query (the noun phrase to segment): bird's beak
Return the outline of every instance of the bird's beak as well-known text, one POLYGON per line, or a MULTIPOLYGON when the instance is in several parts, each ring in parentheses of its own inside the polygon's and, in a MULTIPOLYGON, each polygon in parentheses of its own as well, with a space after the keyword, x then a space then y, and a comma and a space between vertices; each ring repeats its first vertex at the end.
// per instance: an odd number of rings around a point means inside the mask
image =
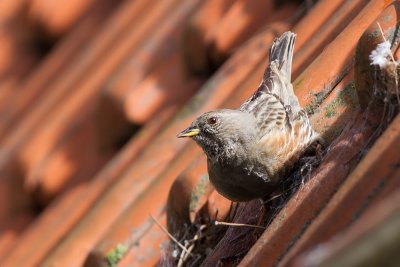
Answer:
POLYGON ((190 127, 186 129, 177 135, 178 138, 188 137, 192 137, 198 135, 200 132, 201 131, 197 128, 190 127))

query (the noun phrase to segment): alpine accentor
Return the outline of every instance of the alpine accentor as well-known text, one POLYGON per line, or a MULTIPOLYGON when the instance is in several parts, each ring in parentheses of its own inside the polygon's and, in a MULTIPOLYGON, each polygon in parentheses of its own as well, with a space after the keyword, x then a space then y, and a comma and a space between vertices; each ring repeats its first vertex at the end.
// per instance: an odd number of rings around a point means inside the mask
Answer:
POLYGON ((273 42, 269 55, 270 62, 264 74, 261 84, 254 94, 237 110, 222 109, 205 113, 199 117, 186 129, 180 133, 177 137, 192 137, 203 150, 207 156, 208 169, 210 180, 221 194, 234 201, 247 201, 266 196, 272 192, 282 177, 290 171, 309 146, 319 139, 319 135, 312 129, 307 114, 300 106, 291 83, 291 69, 294 45, 296 36, 293 32, 287 32, 273 42))

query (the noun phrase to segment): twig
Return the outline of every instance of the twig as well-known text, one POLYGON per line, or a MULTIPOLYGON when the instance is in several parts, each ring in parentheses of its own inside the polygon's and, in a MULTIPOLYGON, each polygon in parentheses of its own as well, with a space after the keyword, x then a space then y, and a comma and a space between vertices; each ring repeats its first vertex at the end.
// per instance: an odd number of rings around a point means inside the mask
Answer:
MULTIPOLYGON (((206 226, 205 225, 201 225, 198 231, 195 236, 194 236, 192 240, 187 241, 187 243, 192 242, 188 249, 189 252, 192 252, 195 246, 197 240, 199 240, 201 232, 203 231, 206 226)), ((181 267, 187 259, 189 255, 190 254, 184 253, 182 251, 177 267, 181 267)))
MULTIPOLYGON (((383 31, 379 22, 377 22, 377 24, 380 30, 382 36, 385 42, 387 42, 387 41, 384 35, 383 31)), ((395 62, 396 64, 396 59, 395 61, 394 57, 392 53, 390 53, 390 56, 394 64, 395 62)))
POLYGON ((190 251, 184 246, 172 235, 166 230, 168 229, 165 229, 151 214, 150 216, 155 223, 160 227, 160 229, 168 235, 172 241, 173 241, 184 251, 190 255, 191 255, 190 251))
POLYGON ((229 226, 240 227, 248 227, 253 228, 264 229, 265 231, 266 227, 254 225, 246 224, 236 223, 232 223, 216 221, 214 223, 216 226, 221 225, 229 226))
MULTIPOLYGON (((181 252, 177 266, 178 267, 182 267, 187 258, 190 254, 186 253, 183 249, 181 252)), ((187 251, 190 252, 191 252, 194 246, 194 244, 192 244, 187 251)))
MULTIPOLYGON (((262 205, 263 203, 264 205, 268 203, 277 198, 281 197, 284 193, 280 193, 276 195, 275 195, 264 201, 262 201, 262 205)), ((290 188, 287 188, 290 190, 294 188, 294 187, 290 188)))
MULTIPOLYGON (((397 100, 399 105, 400 105, 400 99, 398 87, 397 70, 398 62, 396 61, 392 52, 390 52, 390 56, 394 64, 395 64, 396 68, 394 72, 395 77, 396 93, 397 100)), ((382 29, 378 21, 377 24, 380 30, 382 36, 385 42, 387 42, 386 38, 385 37, 382 29)))

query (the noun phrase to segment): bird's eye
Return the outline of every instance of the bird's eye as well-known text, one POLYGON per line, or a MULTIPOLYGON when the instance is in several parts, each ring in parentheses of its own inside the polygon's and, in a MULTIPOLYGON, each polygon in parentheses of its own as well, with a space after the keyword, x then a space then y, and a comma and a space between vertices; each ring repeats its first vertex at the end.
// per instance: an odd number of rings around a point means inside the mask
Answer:
POLYGON ((217 123, 217 121, 218 121, 216 117, 210 117, 209 119, 208 117, 207 123, 211 125, 217 123))

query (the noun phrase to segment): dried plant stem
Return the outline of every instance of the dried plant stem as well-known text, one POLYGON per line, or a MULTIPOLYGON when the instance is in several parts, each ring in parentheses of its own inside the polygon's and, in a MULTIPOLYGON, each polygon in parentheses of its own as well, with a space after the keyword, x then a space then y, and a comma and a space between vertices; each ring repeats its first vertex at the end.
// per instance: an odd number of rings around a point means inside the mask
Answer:
MULTIPOLYGON (((187 241, 187 245, 188 244, 192 243, 191 244, 188 249, 189 252, 192 252, 195 246, 196 242, 196 241, 200 239, 201 233, 204 229, 207 226, 203 225, 202 224, 195 236, 191 240, 187 241)), ((185 262, 187 259, 189 255, 188 253, 185 253, 185 251, 182 251, 177 267, 182 267, 185 262)))
POLYGON ((251 228, 264 229, 265 231, 266 227, 254 225, 246 224, 236 223, 232 223, 216 221, 214 223, 216 226, 221 225, 227 226, 242 227, 249 227, 251 228))
POLYGON ((159 226, 161 230, 167 234, 171 240, 177 244, 181 249, 190 255, 191 255, 191 252, 184 246, 171 234, 151 215, 150 216, 155 223, 159 226))
MULTIPOLYGON (((181 252, 177 267, 182 267, 185 262, 190 254, 188 254, 185 250, 181 250, 183 251, 181 252)), ((193 244, 186 250, 190 253, 191 253, 192 249, 193 251, 194 245, 195 244, 193 244)))
MULTIPOLYGON (((400 100, 398 84, 397 73, 397 69, 398 63, 395 59, 393 54, 391 51, 390 56, 391 58, 396 67, 394 71, 395 78, 396 96, 399 106, 400 104, 400 100)), ((387 41, 384 35, 383 31, 379 22, 377 22, 377 24, 380 30, 382 37, 383 38, 386 43, 387 41)))
MULTIPOLYGON (((377 22, 377 24, 380 30, 382 36, 385 42, 387 42, 387 41, 384 35, 383 31, 379 22, 377 22)), ((391 58, 394 63, 396 63, 396 59, 395 61, 394 57, 392 53, 390 53, 391 58)))

